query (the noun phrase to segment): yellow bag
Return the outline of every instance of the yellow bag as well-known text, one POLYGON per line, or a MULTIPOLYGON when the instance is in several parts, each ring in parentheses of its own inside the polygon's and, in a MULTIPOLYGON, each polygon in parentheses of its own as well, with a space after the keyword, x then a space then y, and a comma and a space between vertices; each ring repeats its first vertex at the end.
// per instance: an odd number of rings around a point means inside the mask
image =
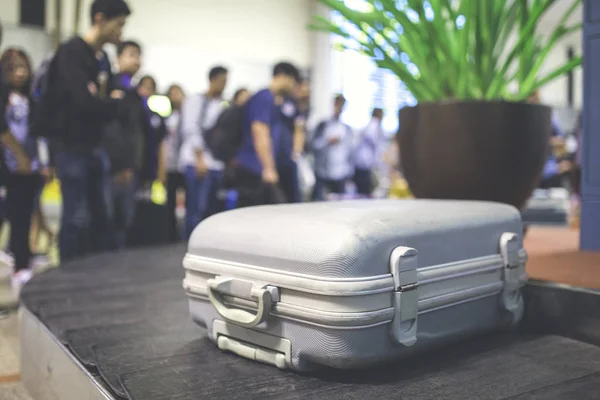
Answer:
POLYGON ((394 179, 394 180, 390 189, 389 197, 397 199, 410 198, 414 197, 410 189, 406 180, 401 178, 394 179))
POLYGON ((41 193, 40 201, 43 203, 54 203, 54 204, 62 202, 62 197, 60 184, 59 180, 55 178, 47 183, 45 185, 41 193))
POLYGON ((151 195, 150 193, 151 201, 154 203, 161 206, 166 204, 167 200, 167 191, 164 185, 159 181, 154 181, 151 188, 151 195))

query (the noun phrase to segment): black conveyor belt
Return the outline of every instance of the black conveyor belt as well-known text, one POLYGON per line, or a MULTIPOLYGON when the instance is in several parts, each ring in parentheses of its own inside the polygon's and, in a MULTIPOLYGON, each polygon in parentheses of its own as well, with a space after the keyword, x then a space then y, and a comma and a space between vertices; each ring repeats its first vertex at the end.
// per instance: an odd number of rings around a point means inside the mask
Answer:
MULTIPOLYGON (((536 326, 539 333, 506 333, 487 336, 414 360, 406 360, 398 364, 367 371, 323 371, 315 375, 303 375, 252 362, 220 351, 206 339, 204 331, 189 321, 187 302, 181 283, 183 276, 181 263, 185 246, 172 246, 96 256, 72 263, 61 269, 49 271, 33 279, 23 290, 23 304, 95 375, 99 374, 116 396, 138 400, 173 399, 181 400, 214 399, 409 399, 417 400, 556 399, 596 400, 600 398, 600 350, 591 338, 597 338, 592 331, 568 337, 538 321, 528 323, 536 326)), ((600 302, 598 295, 587 294, 586 306, 598 313, 600 302)), ((543 296, 536 296, 531 302, 540 309, 543 296)), ((598 328, 598 318, 590 321, 598 328)))

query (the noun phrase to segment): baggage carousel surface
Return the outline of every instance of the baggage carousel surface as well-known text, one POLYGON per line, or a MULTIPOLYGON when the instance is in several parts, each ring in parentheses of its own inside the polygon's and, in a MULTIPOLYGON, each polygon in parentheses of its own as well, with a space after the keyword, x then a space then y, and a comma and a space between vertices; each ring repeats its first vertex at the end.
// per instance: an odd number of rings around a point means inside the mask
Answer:
MULTIPOLYGON (((508 399, 515 400, 598 399, 600 391, 600 322, 598 315, 600 296, 590 291, 571 291, 541 284, 528 287, 528 317, 525 331, 489 335, 393 365, 362 371, 324 371, 314 374, 298 374, 253 362, 220 351, 206 338, 205 331, 191 322, 188 316, 187 300, 182 288, 184 246, 171 246, 95 256, 72 263, 34 278, 23 290, 22 297, 25 313, 39 322, 69 356, 93 380, 105 397, 77 396, 69 398, 127 398, 137 400, 173 399, 323 399, 410 398, 415 400, 436 399, 508 399)), ((71 376, 53 376, 63 385, 70 385, 71 376)))

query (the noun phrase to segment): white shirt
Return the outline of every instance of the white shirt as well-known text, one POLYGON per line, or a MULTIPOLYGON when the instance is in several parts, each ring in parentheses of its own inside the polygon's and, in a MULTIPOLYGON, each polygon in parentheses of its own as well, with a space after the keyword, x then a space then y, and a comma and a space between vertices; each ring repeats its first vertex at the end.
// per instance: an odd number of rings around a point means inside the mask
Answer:
POLYGON ((353 144, 353 133, 351 128, 338 120, 333 119, 326 122, 322 136, 316 139, 313 145, 315 149, 315 171, 317 176, 323 179, 338 180, 349 179, 354 173, 354 167, 352 162, 353 144), (341 140, 334 144, 329 144, 329 140, 333 138, 338 138, 341 140))
POLYGON ((195 154, 197 150, 202 150, 205 163, 210 170, 223 170, 225 164, 213 158, 211 153, 205 146, 203 135, 204 130, 209 129, 215 125, 219 116, 224 109, 222 99, 207 98, 205 95, 197 94, 198 95, 189 96, 183 101, 181 112, 181 127, 182 143, 179 155, 179 168, 182 172, 189 166, 194 166, 196 162, 196 158, 195 154), (208 99, 209 103, 205 108, 204 102, 208 99), (206 109, 206 115, 202 116, 203 109, 206 109))

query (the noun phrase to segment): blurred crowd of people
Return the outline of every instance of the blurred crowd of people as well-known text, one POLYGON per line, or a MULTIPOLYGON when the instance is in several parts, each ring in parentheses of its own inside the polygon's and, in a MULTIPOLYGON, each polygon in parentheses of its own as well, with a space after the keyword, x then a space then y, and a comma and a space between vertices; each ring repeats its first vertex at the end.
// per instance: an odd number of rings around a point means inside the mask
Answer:
MULTIPOLYGON (((172 84, 163 97, 157 96, 157 83, 152 76, 137 77, 143 65, 143 48, 138 42, 120 39, 131 10, 123 0, 94 0, 90 13, 92 25, 87 33, 64 42, 35 72, 25 51, 9 47, 0 57, 0 141, 3 149, 0 172, 2 219, 6 218, 11 226, 8 252, 0 254, 0 261, 15 267, 12 282, 16 292, 30 278, 36 266, 49 263, 43 254, 38 254, 34 239, 40 231, 49 231, 40 213, 40 194, 49 181, 61 182, 62 210, 58 243, 62 263, 98 251, 119 250, 132 245, 149 245, 188 239, 198 223, 213 214, 236 207, 324 200, 343 197, 373 197, 376 186, 385 190, 377 195, 403 197, 411 195, 400 174, 395 143, 387 139, 382 129, 383 109, 373 108, 370 122, 357 132, 341 120, 346 100, 341 94, 333 99, 333 114, 310 129, 306 126, 311 112, 310 84, 293 64, 283 61, 274 66, 271 80, 263 90, 252 93, 246 88, 237 89, 232 99, 224 99, 229 73, 223 65, 212 68, 207 76, 208 91, 187 95, 182 85, 172 84), (103 47, 107 44, 117 45, 116 72, 103 47), (184 192, 185 214, 183 225, 178 223, 177 205, 184 192)), ((562 185, 558 181, 577 172, 577 160, 572 156, 571 139, 555 129, 542 186, 562 185)))
POLYGON ((382 109, 374 109, 371 122, 361 132, 355 132, 340 119, 346 101, 340 94, 334 98, 334 115, 319 123, 310 134, 306 124, 310 113, 310 84, 292 63, 281 62, 274 66, 271 80, 263 90, 252 93, 247 88, 239 88, 231 100, 222 97, 227 87, 228 69, 217 65, 208 74, 208 91, 188 95, 180 84, 171 85, 163 98, 168 98, 168 111, 157 95, 157 83, 152 76, 137 77, 143 65, 143 48, 138 42, 121 39, 123 28, 131 12, 124 0, 94 0, 90 13, 92 25, 87 33, 65 42, 35 71, 27 54, 21 49, 7 48, 1 56, 0 137, 3 150, 0 181, 2 216, 11 225, 8 250, 1 254, 0 261, 15 267, 12 282, 16 292, 30 279, 36 266, 49 263, 43 254, 38 254, 33 237, 40 231, 49 231, 40 215, 40 194, 49 181, 60 182, 62 209, 58 241, 61 263, 98 251, 119 250, 131 245, 146 245, 187 239, 200 221, 218 212, 237 207, 327 199, 330 195, 343 195, 349 192, 368 197, 374 192, 372 174, 386 142, 382 130, 382 109), (176 209, 181 193, 185 193, 185 214, 183 226, 179 226, 176 209), (118 46, 114 64, 103 49, 107 43, 118 46))

